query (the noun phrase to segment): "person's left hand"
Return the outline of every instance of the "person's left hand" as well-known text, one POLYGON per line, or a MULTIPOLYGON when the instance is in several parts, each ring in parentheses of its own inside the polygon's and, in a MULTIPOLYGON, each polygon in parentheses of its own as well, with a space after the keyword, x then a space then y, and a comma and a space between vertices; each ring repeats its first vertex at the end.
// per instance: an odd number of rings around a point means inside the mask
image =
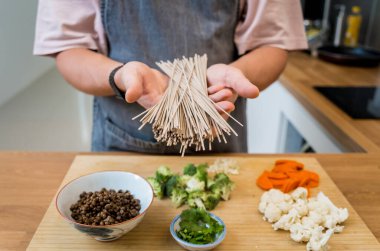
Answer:
POLYGON ((221 111, 220 108, 229 113, 231 113, 235 108, 234 102, 235 102, 238 96, 246 98, 256 98, 259 94, 259 89, 246 78, 242 72, 242 71, 235 67, 229 65, 223 64, 216 64, 211 66, 207 69, 208 91, 209 96, 217 105, 217 109, 224 119, 228 119, 228 115, 221 111))

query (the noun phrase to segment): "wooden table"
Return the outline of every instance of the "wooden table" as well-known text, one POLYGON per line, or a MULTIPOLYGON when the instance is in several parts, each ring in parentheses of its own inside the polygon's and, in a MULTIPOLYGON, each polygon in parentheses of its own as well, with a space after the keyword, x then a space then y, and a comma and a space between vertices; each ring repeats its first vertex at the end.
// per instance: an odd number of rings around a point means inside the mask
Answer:
POLYGON ((372 86, 380 86, 380 67, 367 68, 344 66, 330 63, 310 56, 302 52, 293 52, 289 54, 289 59, 285 69, 279 80, 281 83, 326 130, 334 137, 336 141, 342 145, 347 152, 366 152, 373 153, 380 152, 380 120, 372 119, 353 119, 336 106, 330 101, 314 89, 315 86, 338 87, 351 86, 349 87, 372 86))
MULTIPOLYGON (((36 153, 14 152, 1 152, 0 157, 0 250, 25 250, 56 191, 71 163, 77 153, 36 153)), ((312 154, 307 156, 314 157, 319 161, 376 237, 380 241, 380 222, 378 218, 380 214, 380 154, 344 154, 340 155, 312 154)), ((265 155, 269 156, 281 157, 285 155, 265 155)), ((305 156, 307 155, 291 155, 295 156, 305 156)))

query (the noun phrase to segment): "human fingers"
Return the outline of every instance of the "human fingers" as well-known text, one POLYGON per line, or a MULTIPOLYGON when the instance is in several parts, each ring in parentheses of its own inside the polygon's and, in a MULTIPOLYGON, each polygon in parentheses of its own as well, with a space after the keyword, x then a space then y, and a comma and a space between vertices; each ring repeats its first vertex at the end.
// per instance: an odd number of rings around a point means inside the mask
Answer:
POLYGON ((236 68, 232 69, 234 67, 230 66, 228 67, 233 67, 226 71, 225 80, 226 85, 236 91, 239 96, 247 98, 256 98, 259 94, 259 89, 247 79, 241 71, 236 68))
POLYGON ((222 102, 217 102, 216 105, 215 105, 218 112, 223 115, 224 114, 227 112, 228 113, 230 113, 235 110, 235 107, 234 103, 233 103, 229 101, 220 101, 222 102))
POLYGON ((225 88, 225 85, 223 84, 218 84, 216 85, 212 85, 207 88, 209 96, 210 95, 211 95, 215 93, 220 91, 225 88))
POLYGON ((229 100, 233 97, 233 92, 232 90, 228 88, 225 88, 211 95, 209 95, 209 98, 213 101, 217 103, 217 102, 229 100))

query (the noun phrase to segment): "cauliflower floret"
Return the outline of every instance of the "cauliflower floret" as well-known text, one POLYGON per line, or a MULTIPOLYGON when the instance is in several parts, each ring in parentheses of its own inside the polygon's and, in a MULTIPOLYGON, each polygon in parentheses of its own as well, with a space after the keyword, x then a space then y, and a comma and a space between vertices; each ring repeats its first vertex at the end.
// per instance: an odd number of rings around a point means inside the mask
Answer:
POLYGON ((298 222, 290 227, 291 239, 292 239, 297 242, 308 242, 311 236, 311 228, 302 224, 298 222))
POLYGON ((298 187, 298 188, 294 190, 291 194, 292 199, 294 200, 303 199, 301 200, 306 200, 308 195, 308 192, 306 188, 302 187, 298 187))
POLYGON ((278 202, 277 206, 282 212, 283 214, 287 214, 292 207, 293 203, 292 201, 283 201, 279 203, 278 202))
POLYGON ((308 211, 307 201, 302 199, 297 199, 296 203, 291 206, 296 210, 297 210, 298 213, 300 217, 302 217, 308 214, 309 210, 308 211))
POLYGON ((264 214, 266 209, 267 208, 269 204, 273 203, 274 204, 281 210, 281 214, 287 213, 290 209, 293 202, 291 198, 288 194, 285 194, 280 191, 276 189, 271 189, 263 194, 261 197, 259 205, 259 211, 264 214))
POLYGON ((269 203, 266 208, 264 214, 264 220, 265 220, 271 223, 276 222, 279 220, 282 214, 282 211, 273 203, 269 203))
POLYGON ((322 193, 324 192, 320 192, 317 197, 317 201, 320 203, 322 210, 320 208, 320 214, 324 216, 323 219, 323 226, 326 228, 330 229, 334 229, 338 224, 342 223, 347 220, 348 216, 349 216, 347 208, 339 208, 335 206, 327 196, 322 193))
POLYGON ((327 244, 334 232, 334 230, 330 229, 327 230, 326 233, 323 233, 323 229, 325 229, 321 226, 318 227, 313 229, 311 235, 311 237, 308 243, 307 244, 306 249, 309 251, 326 251, 328 250, 328 246, 327 244))
POLYGON ((304 188, 298 188, 290 194, 283 194, 280 190, 272 189, 262 195, 259 207, 259 211, 264 214, 264 220, 273 223, 272 227, 276 230, 281 229, 290 231, 291 238, 297 242, 308 242, 307 246, 307 250, 327 250, 327 243, 334 233, 342 232, 344 227, 339 225, 345 221, 349 216, 347 208, 339 208, 335 206, 327 196, 320 192, 317 197, 307 199, 307 190, 304 188))
POLYGON ((319 215, 315 215, 313 217, 309 215, 310 216, 306 216, 301 219, 302 225, 306 228, 312 229, 313 228, 319 225, 322 220, 319 215), (318 216, 318 218, 315 217, 316 216, 318 216))
POLYGON ((263 201, 276 203, 276 204, 283 201, 287 201, 290 200, 290 196, 281 192, 280 190, 274 189, 270 189, 270 190, 263 194, 262 199, 263 201))
POLYGON ((345 226, 337 226, 333 228, 335 234, 336 233, 341 233, 343 231, 344 227, 345 226))
POLYGON ((268 203, 263 201, 260 201, 258 209, 260 213, 264 214, 265 212, 266 206, 267 208, 268 203))
POLYGON ((283 215, 282 215, 280 219, 275 223, 271 226, 276 230, 281 229, 285 230, 289 230, 292 225, 298 222, 300 222, 300 218, 297 210, 293 208, 288 212, 290 213, 283 215))
MULTIPOLYGON (((348 210, 345 208, 338 208, 332 203, 330 199, 321 192, 320 192, 316 198, 310 199, 308 204, 309 212, 309 217, 312 218, 315 223, 329 229, 333 229, 337 227, 337 225, 344 222, 348 217, 348 210)), ((334 231, 340 231, 343 229, 338 228, 334 231)))
POLYGON ((322 203, 317 199, 319 198, 313 198, 309 200, 307 205, 310 212, 314 212, 319 214, 322 215, 326 215, 330 213, 330 209, 329 206, 324 203, 322 203))
POLYGON ((324 219, 323 214, 321 214, 317 211, 309 211, 308 217, 316 224, 319 225, 323 223, 324 219))

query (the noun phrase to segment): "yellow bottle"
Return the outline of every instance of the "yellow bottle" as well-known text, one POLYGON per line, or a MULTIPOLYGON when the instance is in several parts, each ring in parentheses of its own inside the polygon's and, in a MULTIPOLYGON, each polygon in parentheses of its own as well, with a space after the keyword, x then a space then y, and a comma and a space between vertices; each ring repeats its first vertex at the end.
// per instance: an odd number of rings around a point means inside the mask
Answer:
POLYGON ((344 45, 352 47, 356 47, 358 44, 360 28, 362 20, 361 12, 360 14, 361 8, 358 6, 353 6, 352 8, 352 12, 347 18, 347 27, 344 40, 344 45))

